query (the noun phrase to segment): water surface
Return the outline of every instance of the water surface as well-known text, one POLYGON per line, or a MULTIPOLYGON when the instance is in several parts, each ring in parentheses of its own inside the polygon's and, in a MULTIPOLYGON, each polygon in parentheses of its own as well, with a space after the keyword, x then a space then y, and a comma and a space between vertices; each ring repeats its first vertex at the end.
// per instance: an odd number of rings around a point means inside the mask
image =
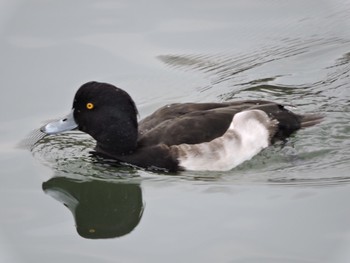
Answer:
POLYGON ((188 1, 184 2, 154 1, 88 1, 5 1, 0 4, 1 90, 1 166, 0 203, 2 210, 0 221, 0 262, 15 262, 180 262, 350 262, 350 210, 347 202, 350 196, 350 93, 349 89, 350 55, 350 5, 346 0, 318 1, 188 1), (89 136, 75 132, 44 138, 34 145, 37 138, 29 134, 47 120, 61 116, 69 112, 75 91, 81 84, 91 80, 110 82, 129 92, 137 104, 141 119, 165 103, 195 101, 228 101, 242 99, 267 99, 285 104, 296 113, 323 113, 326 119, 320 125, 298 132, 285 144, 278 144, 265 150, 251 160, 228 172, 185 172, 175 175, 156 173, 101 162, 89 154, 95 143, 89 136))

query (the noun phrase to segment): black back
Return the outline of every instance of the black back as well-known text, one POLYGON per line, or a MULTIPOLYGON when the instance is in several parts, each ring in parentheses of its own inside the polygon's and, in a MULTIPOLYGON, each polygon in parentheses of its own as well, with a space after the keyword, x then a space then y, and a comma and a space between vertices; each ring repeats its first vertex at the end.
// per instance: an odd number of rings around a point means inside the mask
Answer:
POLYGON ((281 105, 267 101, 248 100, 250 101, 242 101, 227 103, 206 103, 198 104, 194 103, 176 104, 166 106, 160 109, 153 114, 139 122, 139 146, 153 145, 159 143, 163 143, 167 145, 177 145, 182 143, 195 144, 210 141, 224 134, 228 128, 235 114, 244 110, 257 109, 263 110, 273 119, 277 119, 279 123, 277 131, 272 140, 280 139, 284 139, 292 133, 300 128, 300 123, 301 117, 287 110, 281 105))

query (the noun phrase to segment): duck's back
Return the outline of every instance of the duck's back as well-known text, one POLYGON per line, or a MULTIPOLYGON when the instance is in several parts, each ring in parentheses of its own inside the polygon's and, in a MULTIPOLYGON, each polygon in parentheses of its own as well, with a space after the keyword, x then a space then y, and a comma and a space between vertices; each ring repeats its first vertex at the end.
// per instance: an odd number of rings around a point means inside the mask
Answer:
POLYGON ((273 139, 283 139, 287 137, 292 133, 300 128, 303 117, 293 113, 279 104, 267 101, 253 100, 248 100, 244 101, 240 101, 224 103, 195 103, 173 104, 165 106, 139 122, 139 146, 145 146, 156 145, 162 143, 168 145, 178 145, 183 143, 192 144, 196 144, 210 141, 223 135, 227 130, 231 122, 234 115, 239 112, 252 109, 259 109, 267 113, 270 118, 278 120, 278 127, 273 139))

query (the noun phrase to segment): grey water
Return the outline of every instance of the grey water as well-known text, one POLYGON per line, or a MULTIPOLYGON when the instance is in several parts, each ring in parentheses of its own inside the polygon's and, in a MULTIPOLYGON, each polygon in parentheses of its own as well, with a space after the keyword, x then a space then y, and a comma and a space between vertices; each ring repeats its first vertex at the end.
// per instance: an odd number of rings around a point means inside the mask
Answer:
POLYGON ((276 1, 272 0, 206 1, 121 1, 101 0, 75 1, 5 0, 0 3, 1 94, 0 99, 0 160, 1 166, 0 189, 0 262, 289 262, 350 262, 350 126, 350 2, 345 0, 276 1), (243 99, 264 99, 283 103, 297 113, 320 113, 326 117, 321 124, 298 132, 284 144, 276 144, 230 172, 185 172, 175 175, 151 172, 100 161, 89 154, 95 143, 90 137, 77 131, 43 138, 37 130, 45 121, 65 115, 70 110, 74 94, 79 86, 90 80, 109 82, 127 91, 135 99, 141 119, 159 107, 171 102, 219 102, 243 99))

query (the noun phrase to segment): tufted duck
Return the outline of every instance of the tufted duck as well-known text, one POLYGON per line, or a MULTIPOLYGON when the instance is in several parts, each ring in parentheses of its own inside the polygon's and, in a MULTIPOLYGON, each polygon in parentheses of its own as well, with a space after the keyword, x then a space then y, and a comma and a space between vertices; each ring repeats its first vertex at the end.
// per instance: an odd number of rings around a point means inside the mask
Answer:
POLYGON ((321 115, 300 115, 292 113, 281 105, 273 102, 258 100, 249 100, 219 103, 178 103, 164 106, 138 123, 137 118, 138 112, 134 102, 127 92, 107 83, 89 82, 80 87, 75 96, 71 113, 63 119, 48 124, 41 128, 42 132, 49 134, 54 134, 73 129, 77 129, 91 135, 96 141, 96 153, 129 164, 148 169, 159 169, 174 172, 181 170, 229 170, 249 159, 277 140, 283 140, 299 129, 317 124, 323 119, 321 115))

